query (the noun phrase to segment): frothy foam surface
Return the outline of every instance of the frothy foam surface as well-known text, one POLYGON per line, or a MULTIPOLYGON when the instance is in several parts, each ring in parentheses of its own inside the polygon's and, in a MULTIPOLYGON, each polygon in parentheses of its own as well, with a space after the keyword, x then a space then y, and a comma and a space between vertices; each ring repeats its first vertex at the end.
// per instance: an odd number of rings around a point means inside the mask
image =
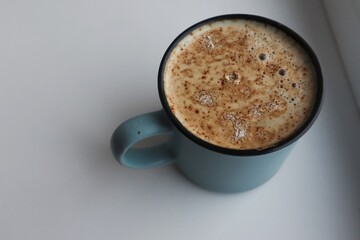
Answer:
POLYGON ((315 71, 307 54, 293 39, 277 28, 258 22, 250 20, 221 20, 197 28, 180 41, 170 55, 166 64, 164 74, 164 86, 166 98, 172 112, 184 127, 198 137, 208 142, 225 148, 236 149, 262 149, 275 145, 280 141, 288 137, 302 125, 307 118, 314 104, 316 91, 316 78, 315 71))

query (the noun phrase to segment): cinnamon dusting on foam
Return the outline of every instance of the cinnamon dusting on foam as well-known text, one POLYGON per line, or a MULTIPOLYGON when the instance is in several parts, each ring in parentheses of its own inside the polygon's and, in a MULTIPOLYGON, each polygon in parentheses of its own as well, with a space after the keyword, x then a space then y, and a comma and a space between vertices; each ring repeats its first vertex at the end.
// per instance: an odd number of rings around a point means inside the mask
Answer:
POLYGON ((234 149, 262 149, 275 145, 280 141, 286 138, 299 128, 308 117, 314 102, 316 89, 314 69, 307 54, 293 39, 274 27, 250 20, 222 20, 196 29, 182 40, 172 52, 166 65, 164 76, 165 94, 171 110, 185 128, 203 140, 222 147, 234 149))

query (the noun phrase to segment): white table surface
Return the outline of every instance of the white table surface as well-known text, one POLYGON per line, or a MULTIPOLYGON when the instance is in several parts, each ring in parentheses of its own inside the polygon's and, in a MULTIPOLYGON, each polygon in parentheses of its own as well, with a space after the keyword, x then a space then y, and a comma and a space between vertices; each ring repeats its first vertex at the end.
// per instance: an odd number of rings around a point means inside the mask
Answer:
POLYGON ((101 1, 15 1, 1 1, 0 14, 0 240, 94 239, 155 240, 227 239, 358 240, 360 235, 360 119, 321 1, 288 1, 284 0, 258 1, 138 1, 105 0, 101 1), (184 179, 173 166, 144 170, 133 170, 122 167, 112 157, 109 144, 110 136, 119 123, 133 116, 160 108, 156 85, 159 62, 169 44, 182 30, 203 19, 226 13, 249 13, 261 15, 283 22, 304 37, 316 52, 322 65, 326 88, 326 96, 322 111, 315 125, 299 142, 277 175, 262 187, 246 193, 225 195, 202 190, 184 179))

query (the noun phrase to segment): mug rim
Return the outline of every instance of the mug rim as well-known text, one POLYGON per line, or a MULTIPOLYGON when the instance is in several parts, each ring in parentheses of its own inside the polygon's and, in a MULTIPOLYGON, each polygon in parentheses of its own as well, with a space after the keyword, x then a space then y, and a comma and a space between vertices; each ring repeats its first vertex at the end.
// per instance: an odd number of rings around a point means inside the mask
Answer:
POLYGON ((320 64, 314 52, 307 42, 299 35, 294 31, 281 23, 271 19, 257 15, 245 14, 226 14, 205 19, 191 26, 182 32, 174 39, 165 52, 160 63, 158 74, 158 91, 161 103, 166 114, 179 131, 196 144, 216 152, 229 155, 242 156, 254 156, 268 154, 282 149, 290 145, 295 142, 305 134, 311 127, 319 115, 322 106, 323 98, 323 78, 320 64), (282 31, 296 41, 308 55, 315 70, 316 76, 317 88, 314 105, 306 121, 294 132, 289 136, 272 146, 261 149, 235 149, 222 147, 206 141, 198 137, 183 126, 173 113, 170 108, 165 95, 164 82, 164 72, 167 61, 173 50, 182 39, 194 30, 206 24, 221 20, 233 20, 231 19, 251 20, 270 25, 282 31))

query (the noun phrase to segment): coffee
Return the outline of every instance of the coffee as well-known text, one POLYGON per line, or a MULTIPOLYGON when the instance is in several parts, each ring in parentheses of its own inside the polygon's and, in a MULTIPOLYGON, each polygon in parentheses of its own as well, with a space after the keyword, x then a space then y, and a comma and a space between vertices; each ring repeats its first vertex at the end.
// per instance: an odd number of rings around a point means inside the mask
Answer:
POLYGON ((252 20, 231 19, 220 20, 203 25, 192 31, 179 42, 172 51, 167 60, 164 72, 164 89, 167 102, 173 114, 186 129, 202 140, 221 147, 233 149, 264 149, 275 145, 291 135, 303 125, 310 113, 314 104, 316 92, 316 76, 314 68, 308 55, 295 40, 280 30, 270 25, 252 20))

